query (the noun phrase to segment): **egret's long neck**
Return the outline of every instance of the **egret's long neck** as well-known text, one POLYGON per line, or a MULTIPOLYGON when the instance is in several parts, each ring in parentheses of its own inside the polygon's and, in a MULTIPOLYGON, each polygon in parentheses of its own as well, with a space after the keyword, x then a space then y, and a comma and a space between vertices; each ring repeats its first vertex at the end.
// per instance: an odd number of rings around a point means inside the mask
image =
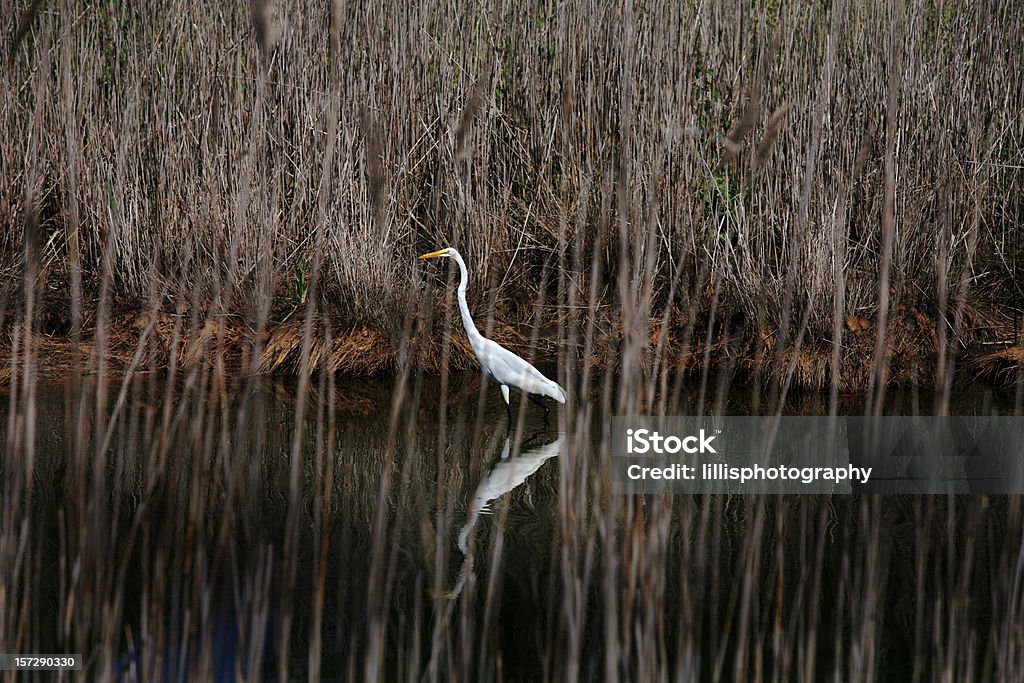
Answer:
POLYGON ((460 255, 456 252, 451 255, 459 265, 461 275, 458 290, 458 301, 465 330, 471 342, 475 344, 477 340, 482 338, 470 314, 466 298, 466 292, 468 281, 468 273, 466 265, 460 255))

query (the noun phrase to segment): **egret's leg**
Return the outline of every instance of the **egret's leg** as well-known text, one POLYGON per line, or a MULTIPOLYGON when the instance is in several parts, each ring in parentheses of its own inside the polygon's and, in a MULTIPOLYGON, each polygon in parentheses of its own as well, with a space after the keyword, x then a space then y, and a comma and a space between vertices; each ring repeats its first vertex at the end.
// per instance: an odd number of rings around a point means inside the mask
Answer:
POLYGON ((511 425, 512 419, 512 412, 510 404, 510 391, 508 386, 503 384, 501 387, 502 394, 506 404, 508 420, 509 425, 511 425))
POLYGON ((547 424, 549 420, 549 416, 550 412, 549 408, 539 399, 532 395, 528 395, 529 400, 533 403, 541 407, 544 412, 544 416, 545 424, 547 424))

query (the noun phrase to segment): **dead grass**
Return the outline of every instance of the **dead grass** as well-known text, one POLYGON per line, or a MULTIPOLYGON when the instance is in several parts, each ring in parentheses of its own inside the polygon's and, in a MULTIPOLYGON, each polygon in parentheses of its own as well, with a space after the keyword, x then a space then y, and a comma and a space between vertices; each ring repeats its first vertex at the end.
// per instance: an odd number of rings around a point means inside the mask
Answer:
MULTIPOLYGON (((71 335, 75 310, 84 329, 92 329, 104 287, 114 307, 133 307, 159 293, 158 310, 232 320, 232 327, 274 342, 260 366, 294 369, 294 329, 275 326, 302 305, 315 279, 317 316, 329 322, 338 340, 316 354, 322 366, 370 373, 394 367, 400 333, 414 308, 435 318, 451 311, 448 278, 416 269, 417 253, 455 243, 470 261, 473 311, 502 311, 498 330, 519 350, 510 321, 526 321, 540 299, 559 306, 558 287, 597 294, 593 323, 609 337, 624 324, 621 282, 642 278, 651 313, 682 307, 707 322, 713 296, 686 296, 714 291, 717 320, 743 318, 746 347, 756 350, 767 329, 782 329, 781 349, 832 338, 834 319, 885 320, 891 344, 920 352, 875 354, 908 365, 878 374, 906 378, 949 349, 972 353, 987 319, 1005 314, 1001 302, 1019 300, 1021 117, 1005 103, 1024 99, 1019 67, 1020 14, 1008 9, 840 3, 809 10, 788 3, 771 7, 760 21, 746 21, 741 7, 687 2, 662 17, 615 8, 478 6, 458 20, 441 21, 429 7, 377 8, 366 18, 352 8, 271 3, 258 32, 243 6, 226 8, 173 1, 153 16, 127 5, 28 14, 1 75, 0 220, 1 306, 21 300, 14 282, 24 263, 23 223, 34 216, 41 232, 37 289, 45 334, 71 335), (887 320, 917 311, 932 321, 960 319, 941 341, 887 320)), ((838 346, 844 368, 860 363, 859 343, 838 346)), ((820 381, 823 372, 804 363, 798 382, 820 381)), ((682 315, 667 330, 681 340, 691 334, 682 315)), ((1005 321, 998 321, 986 344, 1006 332, 1005 321)), ((455 334, 451 361, 465 362, 455 334)), ((564 319, 563 312, 545 311, 545 322, 564 319)), ((419 342, 436 350, 444 341, 419 342)))
POLYGON ((971 375, 976 381, 981 381, 1008 388, 1020 386, 1024 379, 1024 346, 1016 346, 1001 349, 969 359, 965 364, 965 371, 971 375))

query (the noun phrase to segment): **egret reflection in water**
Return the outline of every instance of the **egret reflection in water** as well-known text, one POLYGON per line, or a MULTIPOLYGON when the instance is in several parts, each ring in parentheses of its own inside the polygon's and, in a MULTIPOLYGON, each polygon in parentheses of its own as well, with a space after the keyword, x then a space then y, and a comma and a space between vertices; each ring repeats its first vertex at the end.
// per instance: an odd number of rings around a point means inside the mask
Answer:
POLYGON ((470 547, 470 537, 481 515, 490 512, 490 503, 521 485, 547 461, 561 453, 565 435, 561 432, 554 441, 536 444, 545 432, 539 432, 525 440, 518 455, 513 453, 511 435, 506 436, 501 452, 486 469, 467 506, 466 518, 457 538, 457 546, 464 558, 454 585, 444 596, 453 600, 460 595, 473 568, 473 553, 470 547))

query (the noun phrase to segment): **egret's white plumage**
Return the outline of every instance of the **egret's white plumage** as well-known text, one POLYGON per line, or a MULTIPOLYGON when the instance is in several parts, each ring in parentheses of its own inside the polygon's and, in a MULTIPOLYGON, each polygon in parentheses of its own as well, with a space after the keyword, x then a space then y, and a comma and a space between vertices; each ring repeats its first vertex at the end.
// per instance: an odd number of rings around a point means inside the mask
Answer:
POLYGON ((466 265, 459 252, 453 248, 447 248, 422 255, 420 259, 426 259, 446 257, 455 260, 459 266, 461 274, 458 292, 458 300, 463 324, 473 350, 485 372, 500 385, 506 404, 510 405, 510 389, 522 393, 545 396, 564 404, 566 400, 565 391, 555 382, 546 377, 530 363, 493 341, 481 335, 471 317, 466 299, 466 290, 468 282, 468 273, 466 265))
POLYGON ((511 441, 506 437, 502 451, 498 459, 493 462, 480 482, 467 507, 466 520, 457 537, 457 546, 464 556, 464 560, 452 590, 438 594, 440 598, 455 599, 459 597, 473 568, 473 555, 469 550, 469 537, 481 514, 488 512, 490 502, 511 491, 523 483, 531 476, 549 459, 558 455, 562 446, 565 434, 558 437, 555 441, 530 448, 526 448, 516 457, 510 457, 511 441))

